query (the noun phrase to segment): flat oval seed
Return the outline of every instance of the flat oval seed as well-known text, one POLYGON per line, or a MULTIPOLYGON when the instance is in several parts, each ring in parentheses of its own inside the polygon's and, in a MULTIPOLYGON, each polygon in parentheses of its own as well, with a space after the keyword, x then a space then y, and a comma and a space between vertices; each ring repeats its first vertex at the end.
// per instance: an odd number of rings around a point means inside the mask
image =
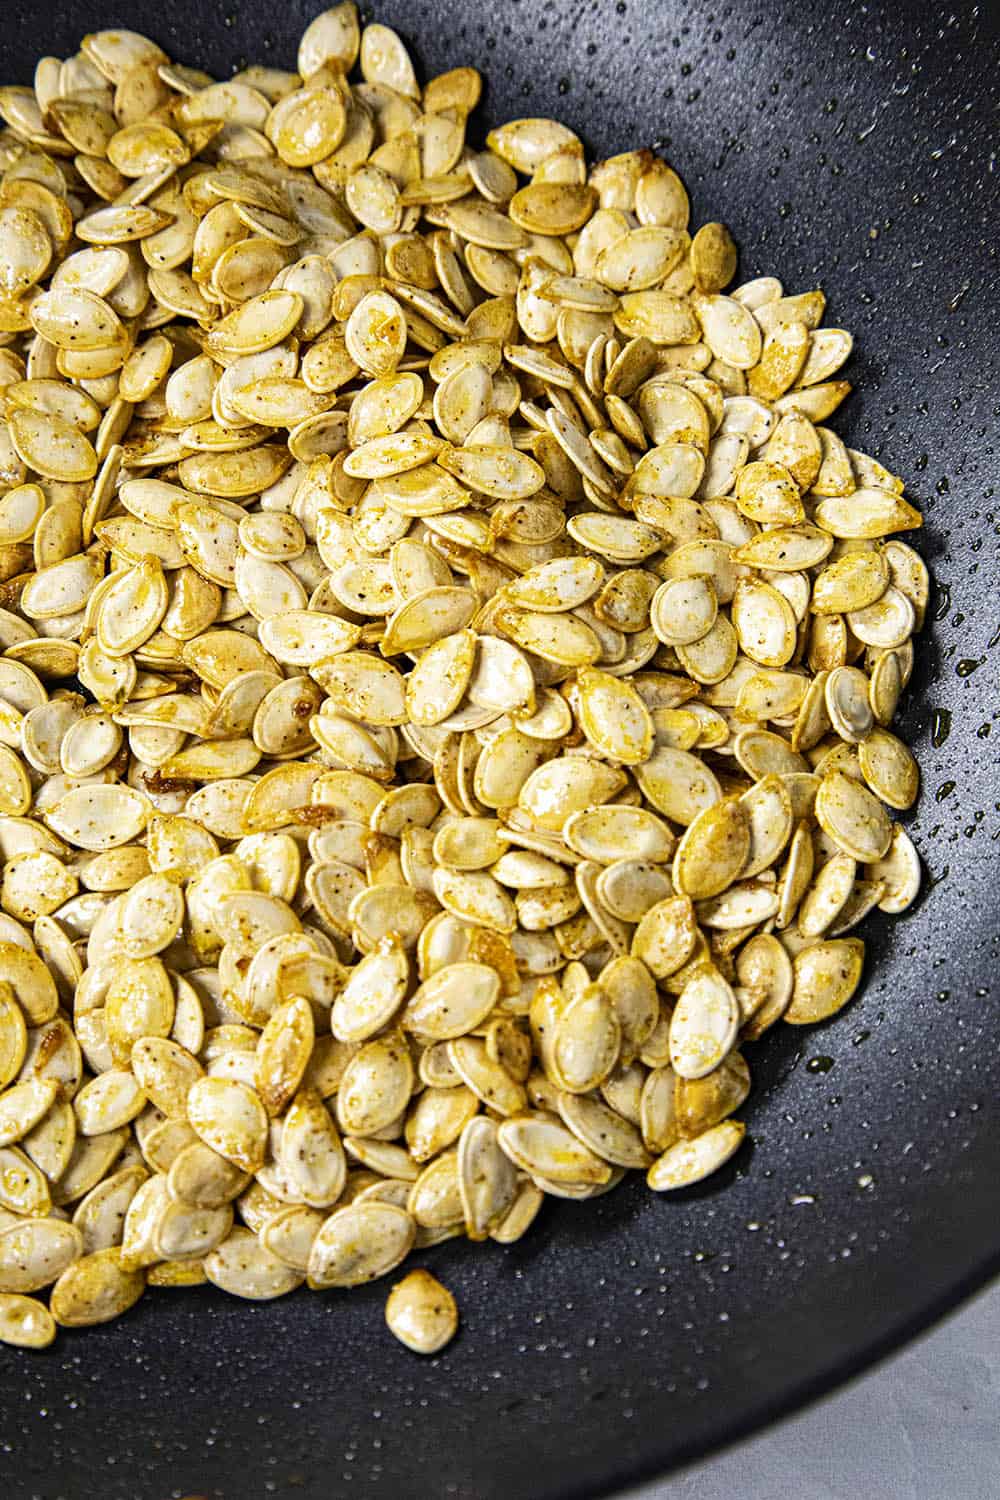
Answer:
POLYGON ((784 1014, 784 1019, 792 1024, 808 1024, 827 1019, 845 1006, 854 994, 861 977, 864 954, 864 942, 855 938, 840 938, 814 943, 796 955, 793 961, 794 985, 791 1003, 784 1014))
POLYGON ((381 941, 374 951, 366 955, 352 972, 334 1002, 331 1014, 331 1028, 338 1039, 345 1042, 366 1040, 390 1023, 403 1002, 409 980, 409 964, 401 945, 388 936, 381 941))
POLYGON ((56 1219, 34 1217, 0 1232, 0 1291, 10 1293, 31 1293, 51 1284, 83 1253, 83 1237, 75 1225, 56 1219))
POLYGON ((168 1188, 172 1199, 189 1207, 201 1209, 217 1209, 232 1201, 248 1184, 248 1175, 216 1153, 201 1141, 194 1141, 182 1149, 173 1160, 168 1173, 168 1188))
POLYGON ((621 1026, 610 998, 597 986, 591 986, 568 1004, 556 1019, 551 1040, 553 1069, 565 1090, 575 1093, 588 1093, 599 1085, 613 1069, 618 1059, 621 1043, 621 1026))
POLYGON ((170 944, 180 931, 184 915, 184 898, 176 884, 163 875, 151 874, 138 881, 125 896, 121 907, 120 926, 124 949, 130 958, 149 958, 160 952, 170 944))
POLYGON ((682 968, 688 961, 695 949, 698 933, 693 906, 688 896, 674 896, 660 902, 646 913, 640 922, 633 937, 632 948, 633 955, 641 960, 657 979, 667 978, 682 968))
POLYGON ((750 850, 750 823, 744 806, 737 799, 726 799, 701 812, 689 826, 677 847, 672 870, 674 886, 678 892, 697 900, 717 895, 724 891, 744 869, 750 850))
POLYGON ((89 441, 73 424, 55 415, 34 410, 15 410, 9 415, 8 426, 11 440, 18 454, 29 468, 48 478, 68 482, 81 482, 93 478, 98 468, 97 454, 89 441))
POLYGON ((709 766, 698 757, 688 752, 661 745, 646 762, 636 768, 636 776, 643 791, 656 810, 674 822, 688 827, 701 812, 721 799, 721 787, 709 766))
POLYGON ((703 639, 713 627, 718 611, 718 602, 711 580, 701 576, 669 580, 659 587, 650 605, 650 622, 659 640, 668 645, 689 645, 703 639))
POLYGON ((447 718, 458 706, 467 689, 472 673, 476 652, 476 635, 470 630, 460 630, 430 643, 420 655, 407 680, 406 705, 410 720, 417 725, 432 726, 447 718))
POLYGON ((88 1326, 109 1321, 119 1317, 137 1301, 145 1287, 145 1276, 139 1272, 125 1270, 122 1261, 122 1250, 118 1247, 110 1247, 82 1258, 64 1272, 53 1288, 50 1305, 52 1315, 58 1324, 70 1327, 88 1326))
POLYGON ((648 759, 653 745, 653 723, 649 712, 635 688, 631 684, 593 668, 582 668, 576 673, 579 696, 579 719, 581 727, 595 749, 610 760, 629 765, 638 764, 648 759))
POLYGON ((500 994, 500 980, 495 970, 481 963, 453 963, 424 982, 409 1001, 403 1014, 403 1024, 410 1029, 434 1040, 445 1040, 463 1035, 479 1026, 491 1012, 500 994))
POLYGON ((73 1100, 80 1133, 85 1136, 98 1135, 118 1128, 128 1123, 137 1116, 145 1105, 145 1096, 131 1073, 125 1070, 110 1069, 84 1086, 73 1100))
POLYGON ((512 1115, 525 1108, 526 1096, 523 1086, 513 1078, 501 1061, 491 1056, 484 1042, 475 1037, 461 1037, 448 1043, 448 1057, 459 1078, 487 1107, 502 1115, 512 1115))
POLYGON ((205 1274, 212 1283, 233 1295, 252 1300, 268 1300, 286 1294, 302 1284, 303 1275, 280 1260, 249 1230, 238 1227, 204 1259, 205 1274))
POLYGON ((0 1294, 0 1342, 11 1346, 38 1349, 46 1347, 53 1342, 56 1334, 56 1323, 47 1307, 37 1299, 17 1294, 0 1294))
POLYGON ((443 906, 458 918, 499 933, 511 933, 516 925, 516 912, 513 902, 495 879, 484 871, 452 871, 438 868, 433 875, 434 894, 443 906))
POLYGON ((455 1336, 458 1324, 457 1306, 450 1292, 426 1270, 418 1270, 410 1273, 392 1289, 386 1304, 385 1315, 387 1325, 396 1338, 415 1353, 436 1354, 455 1336))
POLYGON ((303 1079, 314 1046, 315 1028, 311 1006, 305 998, 297 997, 275 1007, 266 1024, 257 1045, 254 1076, 255 1087, 268 1113, 273 1117, 282 1114, 303 1079))
POLYGON ((0 1206, 16 1214, 29 1216, 46 1214, 51 1206, 49 1186, 43 1173, 28 1156, 16 1146, 0 1147, 0 1206))
POLYGON ((26 1080, 0 1094, 0 1146, 7 1146, 19 1140, 38 1125, 55 1101, 60 1092, 58 1083, 52 1079, 39 1078, 26 1080))
POLYGON ((628 1168, 647 1168, 651 1161, 638 1129, 600 1100, 588 1095, 561 1093, 558 1102, 560 1117, 578 1139, 593 1152, 611 1164, 628 1168))
POLYGON ((692 978, 682 991, 670 1021, 670 1060, 675 1072, 681 1077, 695 1079, 703 1077, 722 1062, 735 1043, 740 1017, 739 1008, 730 986, 717 970, 708 969, 692 978))
POLYGON ((347 1164, 335 1126, 318 1092, 313 1089, 304 1089, 295 1098, 285 1118, 281 1141, 282 1164, 293 1188, 307 1205, 316 1208, 329 1208, 337 1201, 343 1190, 347 1176, 347 1164))
POLYGON ((143 831, 152 808, 145 797, 128 787, 117 784, 80 786, 67 792, 47 814, 47 821, 55 833, 77 847, 92 851, 110 849, 129 842, 143 831))
POLYGON ((647 1185, 655 1191, 668 1191, 689 1186, 700 1181, 721 1167, 739 1148, 745 1136, 745 1126, 738 1122, 724 1121, 692 1140, 680 1141, 668 1148, 647 1172, 647 1185))
POLYGON ((313 1244, 309 1259, 308 1278, 310 1286, 315 1289, 356 1286, 386 1274, 401 1262, 412 1247, 416 1231, 415 1222, 405 1210, 387 1203, 367 1201, 336 1210, 325 1222, 313 1244))
POLYGON ((485 1239, 503 1220, 513 1204, 517 1190, 517 1175, 514 1166, 500 1147, 496 1124, 482 1115, 466 1123, 461 1135, 458 1152, 458 1183, 469 1237, 475 1240, 485 1239))
POLYGON ((203 1078, 195 1082, 189 1091, 187 1105, 190 1124, 207 1145, 244 1171, 255 1172, 263 1164, 267 1137, 267 1118, 262 1103, 253 1089, 239 1081, 222 1078, 203 1078))
POLYGON ((881 727, 875 727, 858 748, 858 761, 868 787, 888 806, 900 810, 906 810, 913 805, 919 790, 919 769, 911 752, 897 737, 881 727))
POLYGON ((842 851, 865 864, 875 863, 887 853, 892 837, 892 823, 882 803, 869 789, 837 768, 823 777, 816 795, 815 815, 822 829, 842 851))
POLYGON ((561 832, 570 848, 583 857, 607 864, 626 855, 658 863, 666 862, 671 856, 674 846, 673 836, 664 822, 646 808, 612 805, 575 812, 568 818, 561 832))
POLYGON ((822 935, 834 922, 844 907, 853 889, 856 873, 856 863, 849 855, 835 854, 821 869, 801 902, 798 915, 798 930, 805 937, 817 937, 822 935))
POLYGON ((135 1041, 131 1051, 131 1066, 139 1085, 150 1102, 169 1119, 186 1120, 188 1090, 203 1075, 202 1065, 182 1046, 170 1039, 146 1035, 135 1041))
POLYGON ((900 824, 894 824, 891 843, 888 851, 879 861, 870 865, 868 873, 872 879, 882 884, 883 893, 878 903, 880 909, 894 914, 905 910, 915 899, 919 891, 921 876, 920 860, 912 841, 900 824))
POLYGON ((521 1170, 560 1184, 587 1186, 600 1186, 610 1181, 611 1169, 583 1144, 554 1116, 541 1112, 516 1116, 502 1122, 497 1130, 500 1147, 521 1170))
POLYGON ((397 1119, 408 1103, 413 1090, 414 1076, 410 1053, 399 1032, 385 1035, 365 1044, 349 1061, 342 1077, 337 1098, 337 1115, 340 1126, 347 1134, 365 1136, 376 1133, 397 1119))

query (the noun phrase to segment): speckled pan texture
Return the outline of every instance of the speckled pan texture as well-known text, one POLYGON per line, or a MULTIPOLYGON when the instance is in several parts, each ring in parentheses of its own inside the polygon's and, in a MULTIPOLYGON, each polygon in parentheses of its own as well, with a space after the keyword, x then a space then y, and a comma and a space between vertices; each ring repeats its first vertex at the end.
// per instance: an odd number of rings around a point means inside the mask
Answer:
MULTIPOLYGON (((464 1331, 441 1357, 418 1363, 383 1327, 384 1287, 252 1307, 207 1290, 150 1297, 121 1324, 67 1336, 47 1355, 0 1355, 0 1491, 7 1500, 166 1500, 166 1496, 530 1500, 602 1495, 731 1440, 854 1372, 910 1335, 1000 1266, 998 931, 1000 927, 1000 553, 996 113, 999 63, 994 6, 854 0, 521 0, 383 0, 377 18, 400 28, 428 73, 468 61, 488 75, 481 125, 522 114, 558 114, 599 154, 654 143, 684 174, 696 219, 726 219, 741 245, 740 277, 777 273, 790 291, 823 284, 833 320, 855 332, 854 394, 838 416, 839 431, 904 476, 927 521, 920 543, 936 577, 934 600, 902 724, 923 765, 925 789, 909 824, 929 873, 920 903, 903 921, 871 921, 867 982, 847 1012, 807 1035, 780 1027, 752 1051, 755 1088, 746 1116, 753 1144, 706 1186, 655 1199, 637 1182, 588 1205, 552 1204, 524 1243, 473 1253, 456 1240, 425 1257, 458 1297, 464 1331)), ((72 53, 82 32, 120 22, 150 33, 176 57, 224 75, 243 58, 289 66, 313 0, 224 4, 190 0, 57 0, 51 7, 6 0, 0 32, 0 76, 26 82, 39 53, 72 53)))

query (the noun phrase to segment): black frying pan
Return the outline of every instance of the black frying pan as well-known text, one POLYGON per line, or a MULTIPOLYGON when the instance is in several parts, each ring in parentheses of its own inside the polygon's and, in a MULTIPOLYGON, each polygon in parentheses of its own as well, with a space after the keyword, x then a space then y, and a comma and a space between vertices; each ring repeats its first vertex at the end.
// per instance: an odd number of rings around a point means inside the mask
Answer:
MULTIPOLYGON (((392 1340, 381 1321, 385 1287, 250 1307, 209 1290, 149 1295, 123 1323, 62 1338, 46 1356, 0 1351, 0 1493, 8 1500, 161 1500, 191 1492, 234 1499, 542 1500, 599 1495, 728 1442, 856 1372, 938 1316, 1000 1266, 998 977, 1000 728, 998 681, 998 224, 996 4, 828 0, 380 0, 377 17, 402 30, 428 75, 462 62, 488 74, 481 124, 530 113, 563 116, 599 155, 653 142, 682 170, 697 219, 725 218, 742 246, 741 274, 777 273, 792 291, 823 283, 833 318, 856 333, 855 394, 836 417, 840 431, 905 476, 927 519, 921 543, 938 583, 903 721, 923 765, 924 791, 911 825, 930 875, 920 905, 902 920, 868 920, 868 982, 846 1014, 812 1032, 780 1027, 749 1052, 756 1086, 746 1113, 753 1142, 718 1179, 665 1201, 636 1182, 588 1205, 551 1204, 526 1240, 509 1249, 443 1245, 426 1258, 458 1295, 464 1332, 440 1359, 422 1363, 392 1340)), ((121 23, 150 33, 176 57, 223 76, 244 59, 294 65, 295 41, 319 0, 55 0, 5 0, 0 28, 0 77, 28 82, 39 53, 71 54, 83 31, 121 23)))

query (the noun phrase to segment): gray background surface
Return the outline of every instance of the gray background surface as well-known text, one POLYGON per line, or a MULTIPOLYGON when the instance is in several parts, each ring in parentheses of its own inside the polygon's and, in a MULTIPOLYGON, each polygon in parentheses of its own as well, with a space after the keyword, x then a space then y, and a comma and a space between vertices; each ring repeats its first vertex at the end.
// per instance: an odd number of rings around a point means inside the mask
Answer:
POLYGON ((1000 1493, 1000 1284, 993 1285, 899 1354, 841 1390, 752 1439, 664 1481, 631 1492, 622 1500, 859 1500, 996 1500, 1000 1493))

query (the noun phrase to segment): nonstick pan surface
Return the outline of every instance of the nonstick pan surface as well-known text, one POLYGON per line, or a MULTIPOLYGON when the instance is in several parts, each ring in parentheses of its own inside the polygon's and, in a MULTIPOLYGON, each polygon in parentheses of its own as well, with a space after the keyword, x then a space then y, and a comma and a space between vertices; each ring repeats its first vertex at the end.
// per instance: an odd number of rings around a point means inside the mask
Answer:
MULTIPOLYGON (((402 30, 427 74, 469 62, 489 76, 480 126, 521 114, 557 114, 599 155, 653 143, 682 171, 697 220, 726 219, 741 246, 741 277, 774 272, 791 291, 824 285, 831 319, 855 332, 854 394, 835 420, 841 433, 904 475, 927 520, 920 542, 937 584, 906 704, 903 729, 921 757, 925 787, 911 824, 929 877, 920 904, 903 919, 871 921, 865 989, 835 1022, 808 1032, 780 1027, 748 1052, 756 1085, 745 1113, 753 1143, 706 1186, 663 1200, 636 1182, 588 1205, 550 1205, 529 1237, 511 1249, 443 1245, 426 1258, 458 1296, 464 1332, 442 1357, 422 1363, 393 1341, 381 1320, 385 1287, 250 1306, 208 1290, 150 1295, 121 1324, 62 1337, 44 1356, 0 1352, 0 1491, 7 1500, 166 1500, 166 1496, 530 1500, 601 1495, 730 1441, 856 1372, 928 1323, 1000 1266, 1000 1051, 997 1047, 1000 805, 998 348, 996 127, 1000 54, 992 5, 792 0, 520 0, 383 0, 377 17, 402 30)), ((5 0, 0 28, 0 78, 27 83, 40 53, 71 54, 84 31, 118 24, 150 33, 174 56, 223 76, 246 59, 291 66, 310 0, 55 0, 5 0)))

